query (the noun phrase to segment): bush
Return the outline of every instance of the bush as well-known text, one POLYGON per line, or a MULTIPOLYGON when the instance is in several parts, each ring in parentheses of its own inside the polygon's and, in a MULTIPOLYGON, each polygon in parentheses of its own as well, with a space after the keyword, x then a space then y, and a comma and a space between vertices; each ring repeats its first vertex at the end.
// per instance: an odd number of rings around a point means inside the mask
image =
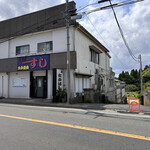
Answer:
POLYGON ((150 91, 150 87, 147 87, 146 90, 150 91))
POLYGON ((126 89, 127 92, 136 91, 140 90, 139 89, 136 85, 130 84, 131 85, 127 85, 125 89, 126 89))
POLYGON ((150 82, 146 82, 144 86, 146 90, 150 91, 150 82))
POLYGON ((84 103, 93 103, 95 102, 91 99, 86 99, 85 98, 84 103))

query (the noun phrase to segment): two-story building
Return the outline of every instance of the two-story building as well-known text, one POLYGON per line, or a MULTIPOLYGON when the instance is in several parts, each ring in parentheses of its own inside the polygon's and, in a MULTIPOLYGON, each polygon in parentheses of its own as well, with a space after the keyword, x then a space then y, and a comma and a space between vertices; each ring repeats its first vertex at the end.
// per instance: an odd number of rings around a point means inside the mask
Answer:
MULTIPOLYGON (((0 97, 11 98, 42 98, 53 99, 55 102, 54 96, 56 95, 56 91, 59 86, 67 89, 67 46, 66 27, 66 22, 64 16, 65 8, 65 4, 60 5, 43 10, 14 18, 0 22, 0 97)), ((113 78, 111 76, 110 61, 110 57, 108 49, 106 48, 93 36, 83 27, 75 21, 70 20, 70 28, 69 32, 70 40, 70 67, 71 89, 70 88, 72 98, 76 96, 76 93, 82 93, 84 88, 91 88, 96 84, 102 92, 107 94, 110 89, 110 82, 113 78)), ((72 10, 76 7, 74 2, 69 2, 69 9, 72 10)), ((107 96, 113 98, 113 96, 108 94, 107 96)))

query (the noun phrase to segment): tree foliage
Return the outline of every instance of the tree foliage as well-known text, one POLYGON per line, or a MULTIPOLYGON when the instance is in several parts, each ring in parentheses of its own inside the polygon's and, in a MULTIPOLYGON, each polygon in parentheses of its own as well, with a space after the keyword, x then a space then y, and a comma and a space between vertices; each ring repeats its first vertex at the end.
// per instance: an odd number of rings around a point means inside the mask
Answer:
POLYGON ((150 68, 145 69, 142 73, 143 79, 143 81, 144 83, 149 82, 150 82, 150 68))
MULTIPOLYGON (((124 81, 127 85, 126 90, 129 91, 136 91, 140 90, 140 70, 134 69, 132 69, 130 73, 127 70, 126 72, 122 71, 123 72, 119 74, 119 80, 124 81)), ((142 73, 143 81, 145 89, 148 89, 146 90, 150 89, 150 65, 146 65, 144 68, 143 72, 142 73)))
POLYGON ((136 85, 132 84, 128 84, 130 85, 127 85, 125 89, 126 89, 126 92, 132 92, 140 90, 139 89, 136 85))

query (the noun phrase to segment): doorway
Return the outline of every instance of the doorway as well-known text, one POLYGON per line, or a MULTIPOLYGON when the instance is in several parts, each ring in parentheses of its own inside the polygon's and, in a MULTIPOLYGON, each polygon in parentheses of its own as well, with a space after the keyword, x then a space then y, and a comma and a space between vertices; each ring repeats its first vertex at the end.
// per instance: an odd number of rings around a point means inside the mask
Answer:
POLYGON ((33 72, 30 72, 30 97, 35 98, 47 98, 47 74, 46 72, 46 76, 33 76, 33 72))

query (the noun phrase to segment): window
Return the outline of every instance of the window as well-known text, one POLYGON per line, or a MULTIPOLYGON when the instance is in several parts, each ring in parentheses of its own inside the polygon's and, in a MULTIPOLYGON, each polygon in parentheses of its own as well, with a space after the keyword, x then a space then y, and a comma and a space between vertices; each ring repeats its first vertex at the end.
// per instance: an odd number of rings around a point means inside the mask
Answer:
POLYGON ((93 62, 97 64, 99 64, 99 53, 91 49, 90 50, 90 55, 91 59, 90 57, 91 62, 93 62))
POLYGON ((88 78, 77 78, 75 79, 76 83, 76 92, 78 93, 82 93, 84 88, 90 88, 90 79, 88 78))
POLYGON ((24 55, 29 53, 29 45, 23 45, 25 46, 20 46, 16 47, 16 55, 24 55))
POLYGON ((115 86, 114 85, 114 80, 112 79, 109 80, 110 86, 111 87, 115 86))
POLYGON ((38 44, 38 52, 48 52, 52 51, 53 47, 53 45, 52 41, 47 42, 39 43, 38 44))

